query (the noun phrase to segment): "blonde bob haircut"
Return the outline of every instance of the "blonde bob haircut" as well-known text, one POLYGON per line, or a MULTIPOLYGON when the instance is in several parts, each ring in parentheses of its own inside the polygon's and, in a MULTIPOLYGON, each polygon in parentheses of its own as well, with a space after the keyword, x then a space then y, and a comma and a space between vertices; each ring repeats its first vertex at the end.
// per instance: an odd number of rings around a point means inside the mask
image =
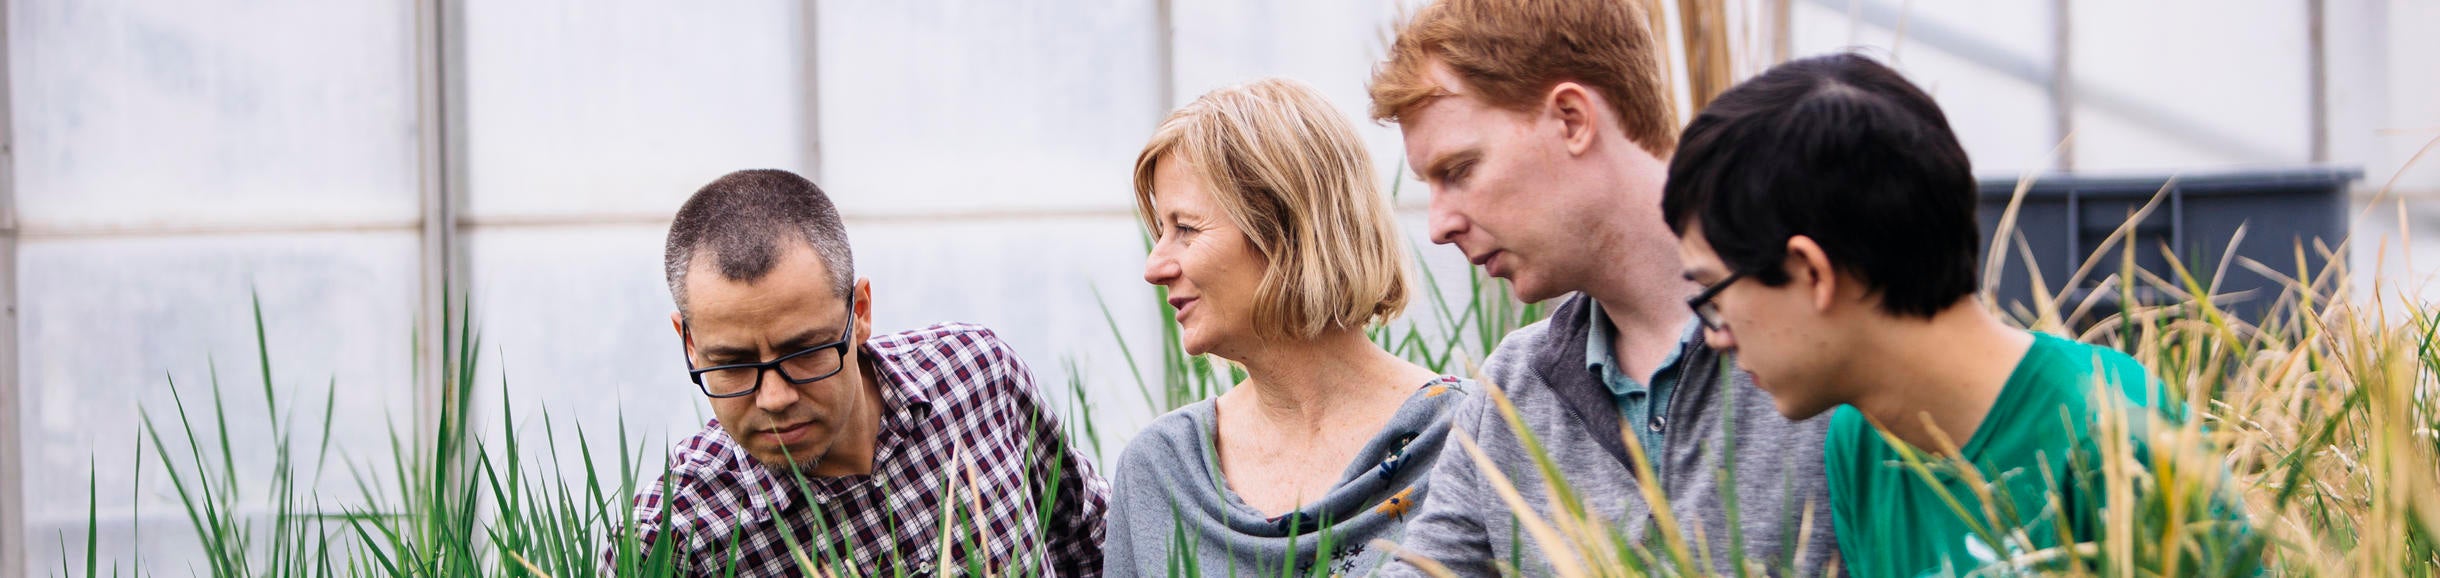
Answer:
POLYGON ((1232 224, 1247 236, 1266 264, 1257 292, 1252 322, 1260 337, 1310 339, 1330 328, 1362 329, 1390 320, 1403 310, 1407 297, 1405 259, 1388 200, 1380 192, 1370 158, 1349 121, 1307 84, 1285 79, 1266 79, 1212 91, 1169 114, 1139 155, 1134 166, 1134 188, 1139 217, 1156 240, 1164 233, 1152 206, 1156 168, 1161 162, 1183 162, 1232 224))

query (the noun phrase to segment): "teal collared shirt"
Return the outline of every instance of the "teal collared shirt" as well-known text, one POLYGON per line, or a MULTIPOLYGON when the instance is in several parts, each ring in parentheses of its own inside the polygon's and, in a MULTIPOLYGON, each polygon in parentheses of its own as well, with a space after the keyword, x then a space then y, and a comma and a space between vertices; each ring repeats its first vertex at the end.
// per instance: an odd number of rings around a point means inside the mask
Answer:
POLYGON ((1700 327, 1699 322, 1690 319, 1677 344, 1661 362, 1647 384, 1621 373, 1613 345, 1616 329, 1597 301, 1588 300, 1589 327, 1585 365, 1610 391, 1621 415, 1622 422, 1635 431, 1653 465, 1656 474, 1660 473, 1666 412, 1671 394, 1683 374, 1680 366, 1700 327))

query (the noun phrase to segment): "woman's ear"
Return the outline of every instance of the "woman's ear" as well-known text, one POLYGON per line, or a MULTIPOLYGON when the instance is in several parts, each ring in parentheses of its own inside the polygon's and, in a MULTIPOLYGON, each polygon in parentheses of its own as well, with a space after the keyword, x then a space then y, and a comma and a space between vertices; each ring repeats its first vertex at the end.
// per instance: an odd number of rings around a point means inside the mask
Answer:
POLYGON ((1826 311, 1833 305, 1837 296, 1839 277, 1822 248, 1814 240, 1802 235, 1796 235, 1787 240, 1786 256, 1783 266, 1787 268, 1792 281, 1808 292, 1817 310, 1826 311))

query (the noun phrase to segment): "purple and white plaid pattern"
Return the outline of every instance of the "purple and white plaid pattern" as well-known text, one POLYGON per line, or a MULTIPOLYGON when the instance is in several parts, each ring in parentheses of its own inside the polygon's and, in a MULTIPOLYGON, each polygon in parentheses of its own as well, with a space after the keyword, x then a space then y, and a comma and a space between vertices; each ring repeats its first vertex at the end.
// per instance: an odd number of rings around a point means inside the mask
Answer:
POLYGON ((820 569, 841 576, 932 575, 945 561, 951 575, 964 574, 979 548, 989 573, 1000 576, 1098 577, 1100 573, 1107 485, 1069 442, 1056 415, 1046 407, 1023 361, 988 329, 968 324, 941 324, 926 329, 876 337, 864 343, 865 363, 875 364, 884 409, 872 475, 810 479, 801 487, 789 473, 771 470, 753 458, 714 421, 673 449, 665 481, 672 491, 665 505, 658 483, 636 498, 633 512, 648 545, 661 536, 656 523, 666 506, 682 575, 721 576, 729 568, 733 546, 738 577, 813 575, 791 554, 790 537, 820 569), (1046 517, 1036 504, 1055 479, 1058 491, 1046 517))

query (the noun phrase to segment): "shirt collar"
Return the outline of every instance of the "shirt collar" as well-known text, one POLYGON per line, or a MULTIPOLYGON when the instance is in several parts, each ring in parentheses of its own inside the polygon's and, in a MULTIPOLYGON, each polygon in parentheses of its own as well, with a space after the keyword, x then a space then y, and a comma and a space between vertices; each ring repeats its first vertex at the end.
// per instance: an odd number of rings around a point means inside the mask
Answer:
POLYGON ((879 387, 887 429, 895 429, 930 411, 932 402, 927 392, 936 390, 940 376, 924 371, 918 371, 915 363, 907 359, 909 352, 907 347, 869 339, 861 349, 863 362, 873 364, 880 382, 879 387))
MULTIPOLYGON (((1597 300, 1587 299, 1588 335, 1585 356, 1587 370, 1605 377, 1619 366, 1613 346, 1616 330, 1597 300)), ((1701 331, 1699 320, 1690 318, 1682 330, 1677 344, 1656 368, 1656 373, 1669 370, 1684 360, 1685 354, 1701 331)), ((1626 376, 1627 381, 1640 385, 1645 385, 1642 380, 1650 376, 1626 376)))
MULTIPOLYGON (((931 413, 932 400, 926 393, 940 378, 928 372, 916 371, 907 357, 906 348, 869 339, 860 349, 862 362, 874 365, 881 402, 881 426, 876 439, 873 472, 877 475, 886 467, 898 440, 920 434, 915 426, 931 413)), ((806 476, 806 487, 800 488, 791 473, 774 469, 753 458, 735 439, 729 439, 742 463, 740 484, 747 489, 750 510, 746 515, 757 521, 769 521, 772 511, 788 511, 807 493, 824 502, 834 495, 857 487, 869 481, 871 475, 825 478, 806 476)))

